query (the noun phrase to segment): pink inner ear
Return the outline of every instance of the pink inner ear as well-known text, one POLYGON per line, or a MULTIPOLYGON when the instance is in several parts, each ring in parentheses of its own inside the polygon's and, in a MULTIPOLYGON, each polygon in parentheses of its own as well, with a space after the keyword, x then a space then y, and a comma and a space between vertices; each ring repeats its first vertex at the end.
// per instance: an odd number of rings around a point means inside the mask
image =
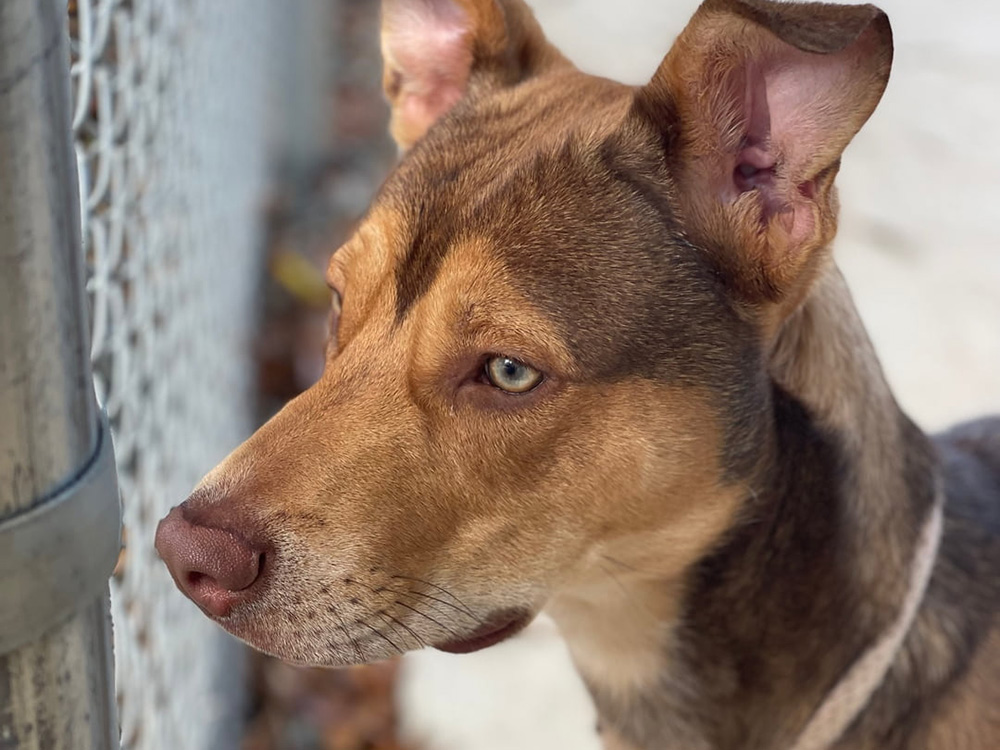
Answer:
POLYGON ((472 51, 468 38, 471 28, 469 18, 459 5, 451 0, 398 0, 387 4, 383 40, 388 64, 400 77, 400 93, 396 101, 397 115, 408 130, 423 132, 452 107, 465 93, 472 64, 472 51))
POLYGON ((770 217, 782 210, 784 203, 777 191, 775 169, 778 157, 774 152, 772 140, 771 111, 765 76, 757 65, 748 62, 742 73, 745 77, 742 113, 740 119, 742 134, 738 149, 733 179, 738 193, 759 191, 763 210, 762 223, 766 224, 770 217))
POLYGON ((762 226, 770 225, 776 217, 793 242, 804 239, 812 232, 815 220, 813 208, 814 180, 835 148, 836 135, 850 106, 850 97, 846 89, 856 57, 850 50, 830 55, 811 54, 785 46, 760 60, 749 62, 743 68, 745 94, 741 119, 742 137, 738 145, 732 179, 736 195, 756 191, 760 199, 762 226))

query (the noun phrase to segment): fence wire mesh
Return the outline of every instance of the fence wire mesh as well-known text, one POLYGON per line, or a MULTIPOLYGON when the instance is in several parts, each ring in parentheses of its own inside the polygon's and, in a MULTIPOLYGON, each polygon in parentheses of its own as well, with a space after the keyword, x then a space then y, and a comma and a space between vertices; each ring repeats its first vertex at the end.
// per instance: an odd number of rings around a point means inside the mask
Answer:
POLYGON ((123 748, 137 750, 224 748, 239 746, 238 656, 234 645, 178 595, 152 548, 156 521, 185 496, 197 479, 250 431, 254 412, 254 370, 249 358, 255 319, 253 302, 262 258, 258 213, 264 196, 273 59, 279 54, 282 4, 271 0, 78 0, 69 3, 74 97, 74 131, 79 171, 98 396, 112 419, 125 510, 126 546, 113 586, 117 674, 123 748), (236 677, 236 690, 225 688, 236 677))

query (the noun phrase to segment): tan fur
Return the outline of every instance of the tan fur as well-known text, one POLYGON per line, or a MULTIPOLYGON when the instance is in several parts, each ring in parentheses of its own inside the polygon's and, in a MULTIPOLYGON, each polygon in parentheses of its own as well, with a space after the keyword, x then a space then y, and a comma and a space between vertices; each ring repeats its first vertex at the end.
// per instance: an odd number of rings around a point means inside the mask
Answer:
MULTIPOLYGON (((434 287, 398 334, 383 325, 392 299, 380 269, 392 268, 391 218, 377 213, 381 230, 365 231, 332 262, 346 282, 339 354, 316 387, 294 401, 204 480, 199 492, 213 500, 238 487, 245 511, 293 541, 299 564, 278 571, 282 599, 309 601, 323 589, 360 600, 359 611, 385 611, 415 631, 403 640, 439 641, 474 624, 458 610, 438 604, 430 620, 409 612, 385 591, 385 570, 438 582, 474 611, 481 602, 545 601, 555 589, 564 592, 553 604, 557 617, 587 608, 589 598, 617 597, 620 616, 602 626, 631 628, 636 622, 621 600, 631 588, 643 599, 641 579, 676 578, 729 523, 738 491, 720 492, 713 455, 700 453, 717 442, 694 393, 674 393, 639 382, 610 390, 569 388, 553 399, 547 414, 512 415, 505 435, 476 435, 476 424, 452 420, 439 399, 436 373, 449 369, 453 351, 504 349, 572 375, 571 360, 547 322, 505 284, 505 271, 473 244, 450 256, 434 287), (391 455, 384 431, 365 429, 389 410, 413 414, 410 425, 398 427, 431 441, 421 453, 391 455), (440 513, 418 528, 397 517, 385 492, 397 496, 420 496, 440 513), (553 442, 565 442, 556 455, 559 469, 538 477, 535 456, 548 456, 553 442), (525 548, 534 543, 530 574, 510 540, 525 548), (455 450, 473 441, 481 447, 475 464, 455 450), (320 504, 326 488, 340 487, 341 501, 334 506, 320 504), (496 465, 503 455, 509 462, 511 439, 522 443, 519 462, 496 465), (327 549, 330 528, 351 544, 327 549), (289 504, 256 506, 259 497, 286 497, 289 504), (659 502, 665 487, 678 501, 672 506, 659 502), (571 423, 570 438, 556 440, 571 423), (343 476, 352 477, 352 486, 341 487, 343 476), (300 578, 297 569, 309 569, 309 579, 300 578), (428 421, 417 420, 421 406, 428 421)), ((259 647, 302 662, 349 659, 351 644, 315 640, 293 621, 262 633, 238 618, 229 627, 259 647)), ((649 621, 649 629, 635 629, 634 645, 654 647, 662 643, 662 628, 649 621)), ((581 634, 585 653, 606 646, 598 623, 594 632, 581 634)), ((366 658, 388 655, 386 643, 371 642, 362 646, 366 658)), ((673 595, 645 605, 658 615, 670 614, 673 595)))
MULTIPOLYGON (((328 276, 339 297, 324 375, 209 474, 186 505, 195 521, 250 528, 269 542, 267 567, 249 600, 219 622, 257 648, 297 663, 337 665, 382 659, 413 648, 468 640, 497 617, 528 620, 544 608, 553 616, 601 710, 607 750, 658 750, 788 746, 851 662, 893 622, 904 600, 920 528, 920 492, 938 493, 906 451, 926 449, 899 412, 828 247, 836 230, 835 178, 841 152, 874 108, 885 85, 892 51, 888 23, 876 9, 707 0, 647 87, 634 89, 580 74, 549 44, 520 0, 384 0, 385 86, 393 111, 392 131, 405 157, 356 232, 331 261, 328 276), (822 55, 845 68, 825 141, 804 160, 778 164, 775 188, 809 232, 795 237, 782 210, 762 225, 763 191, 730 188, 742 137, 731 81, 744 67, 778 55, 811 66, 822 55), (810 503, 784 494, 786 476, 807 484, 810 472, 781 466, 773 407, 781 389, 811 420, 801 442, 835 443, 845 467, 842 515, 813 509, 844 535, 831 542, 822 529, 784 527, 767 502, 810 503), (683 246, 696 258, 690 284, 733 295, 726 322, 696 320, 698 299, 679 288, 648 305, 680 306, 656 319, 616 301, 643 289, 649 279, 581 252, 566 269, 550 254, 598 242, 609 255, 625 235, 628 265, 683 246), (763 594, 753 570, 723 567, 728 544, 738 545, 749 528, 808 568, 791 538, 815 541, 816 592, 796 579, 796 607, 779 601, 767 622, 739 593, 763 594), (690 625, 700 601, 731 590, 751 644, 719 626, 719 643, 744 653, 712 653, 693 664, 690 625), (485 357, 513 356, 547 375, 539 388, 516 398, 480 382, 485 357), (789 649, 754 650, 772 636, 758 624, 797 616, 813 630, 787 634, 810 660, 789 649), (623 334, 663 348, 658 360, 621 366, 623 334), (819 643, 841 600, 853 605, 850 629, 819 643), (582 270, 586 281, 557 300, 541 282, 582 270), (699 346, 663 341, 670 326, 704 326, 699 346), (649 216, 672 227, 661 247, 642 247, 649 224, 649 216), (740 693, 763 664, 779 678, 753 696, 740 693), (443 54, 422 58, 414 29, 445 30, 427 44, 443 54), (691 350, 708 352, 692 383, 691 350), (591 320, 610 287, 607 320, 591 320), (774 476, 773 498, 757 497, 774 476), (807 22, 816 13, 825 20, 819 32, 807 22), (853 600, 829 588, 849 585, 853 600), (703 716, 715 704, 732 711, 703 716)), ((922 609, 874 705, 836 748, 870 750, 918 684, 941 685, 962 672, 949 609, 922 609)), ((999 696, 994 666, 1000 645, 995 633, 940 709, 928 706, 917 747, 933 750, 984 750, 999 696)), ((748 543, 743 553, 763 569, 794 574, 748 543)), ((830 465, 803 448, 821 478, 830 465)))
MULTIPOLYGON (((676 463, 662 474, 649 478, 651 489, 663 481, 675 503, 655 514, 639 516, 640 528, 619 536, 609 535, 594 546, 576 572, 550 601, 547 608, 567 641, 576 666, 587 680, 623 697, 650 687, 665 671, 672 624, 676 622, 683 588, 682 577, 692 561, 702 556, 731 523, 738 502, 747 493, 747 488, 718 486, 715 455, 698 455, 698 441, 691 440, 691 450, 670 446, 676 463), (692 467, 702 467, 703 473, 695 472, 692 467)), ((664 424, 664 432, 695 430, 703 412, 689 394, 683 399, 643 386, 622 390, 624 402, 636 409, 620 416, 661 413, 665 404, 669 404, 670 424, 664 424)), ((604 447, 615 464, 626 460, 633 447, 622 443, 604 447)), ((637 508, 625 507, 623 511, 644 513, 637 508)), ((630 480, 643 482, 642 476, 630 480)))

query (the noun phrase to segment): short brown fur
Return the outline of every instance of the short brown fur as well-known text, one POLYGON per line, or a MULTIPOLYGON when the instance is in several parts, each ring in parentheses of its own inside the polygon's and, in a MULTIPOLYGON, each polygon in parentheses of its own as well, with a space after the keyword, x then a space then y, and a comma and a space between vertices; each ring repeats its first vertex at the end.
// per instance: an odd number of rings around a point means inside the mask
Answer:
POLYGON ((836 228, 835 178, 842 151, 874 109, 887 81, 893 46, 887 17, 874 7, 782 4, 758 0, 706 0, 648 85, 637 89, 581 74, 550 46, 521 0, 384 0, 383 42, 393 132, 404 154, 355 235, 331 260, 330 281, 340 296, 325 374, 213 471, 182 508, 187 521, 263 542, 267 563, 219 623, 256 647, 298 663, 337 665, 374 660, 426 645, 466 645, 507 622, 519 627, 543 609, 554 617, 597 704, 609 750, 787 749, 852 663, 896 620, 921 531, 939 497, 945 496, 945 532, 934 573, 912 629, 866 708, 828 746, 842 750, 991 750, 999 745, 1000 420, 968 426, 932 442, 898 409, 829 250, 836 228), (484 381, 484 362, 507 356, 545 374, 535 389, 516 396, 484 381), (807 96, 785 102, 760 93, 797 65, 817 84, 838 84, 822 107, 807 96))

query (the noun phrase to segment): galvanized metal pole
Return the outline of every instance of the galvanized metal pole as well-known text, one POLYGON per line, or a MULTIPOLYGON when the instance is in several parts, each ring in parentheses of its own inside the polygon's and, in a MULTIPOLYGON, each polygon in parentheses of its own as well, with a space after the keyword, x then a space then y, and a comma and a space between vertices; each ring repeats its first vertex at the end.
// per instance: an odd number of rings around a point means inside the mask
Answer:
POLYGON ((0 750, 107 750, 118 747, 106 566, 118 542, 107 533, 115 522, 114 474, 107 471, 110 439, 100 421, 91 379, 75 162, 71 141, 66 0, 1 0, 0 5, 0 750))

